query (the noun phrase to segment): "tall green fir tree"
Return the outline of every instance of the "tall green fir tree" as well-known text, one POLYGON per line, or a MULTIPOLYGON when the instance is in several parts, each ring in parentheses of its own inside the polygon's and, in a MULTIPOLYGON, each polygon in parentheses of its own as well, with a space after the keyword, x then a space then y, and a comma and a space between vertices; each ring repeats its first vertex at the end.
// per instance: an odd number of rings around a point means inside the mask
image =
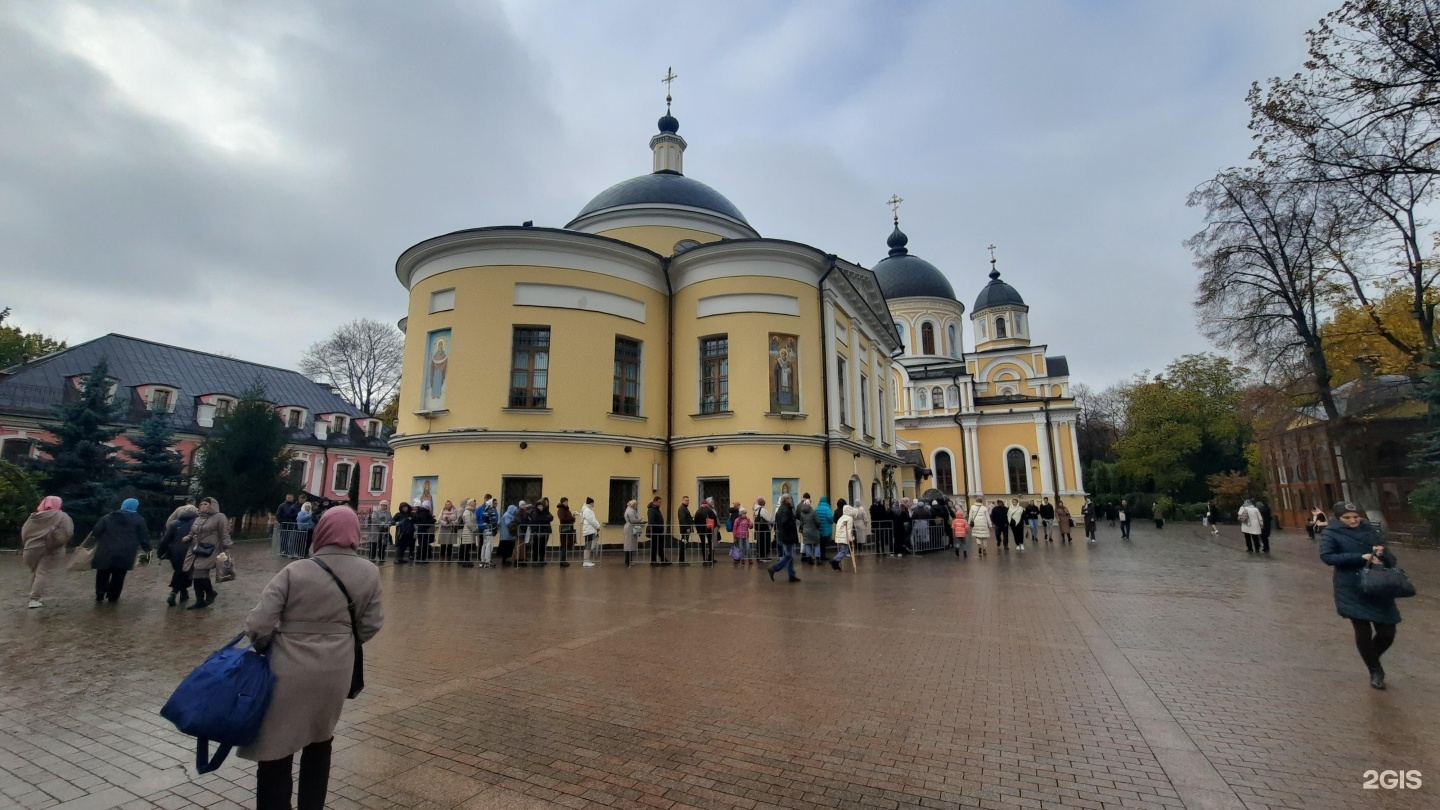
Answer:
POLYGON ((218 419, 212 432, 200 448, 199 480, 204 494, 218 499, 223 511, 232 517, 268 512, 283 497, 286 490, 285 472, 288 468, 287 432, 273 405, 265 399, 266 391, 258 380, 245 391, 228 416, 218 419))
POLYGON ((141 492, 157 494, 168 498, 178 490, 183 473, 183 459, 180 453, 174 449, 174 430, 166 413, 154 412, 129 438, 135 449, 124 451, 132 463, 126 468, 124 478, 129 487, 141 492))
POLYGON ((100 516, 118 507, 114 497, 120 481, 121 465, 116 457, 116 449, 109 443, 123 431, 117 423, 124 405, 113 401, 114 381, 108 376, 108 364, 102 360, 84 379, 77 397, 72 401, 61 403, 56 412, 57 422, 43 427, 55 440, 40 443, 39 448, 47 457, 36 462, 36 467, 44 476, 44 492, 62 497, 66 512, 75 520, 77 536, 82 537, 100 516))

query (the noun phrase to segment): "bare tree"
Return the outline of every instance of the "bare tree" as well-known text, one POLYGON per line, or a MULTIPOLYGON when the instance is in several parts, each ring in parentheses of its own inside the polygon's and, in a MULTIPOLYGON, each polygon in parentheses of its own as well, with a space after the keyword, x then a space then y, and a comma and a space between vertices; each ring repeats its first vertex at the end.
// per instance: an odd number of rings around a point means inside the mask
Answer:
POLYGON ((335 386, 346 399, 366 414, 375 414, 398 390, 403 359, 404 337, 395 327, 366 318, 341 325, 326 340, 313 344, 301 357, 300 370, 314 380, 335 386))
POLYGON ((1115 445, 1119 438, 1124 423, 1125 409, 1124 385, 1113 384, 1102 391, 1096 392, 1086 384, 1077 384, 1071 387, 1074 398, 1081 411, 1077 417, 1076 436, 1082 464, 1087 467, 1094 460, 1109 462, 1116 460, 1115 445))

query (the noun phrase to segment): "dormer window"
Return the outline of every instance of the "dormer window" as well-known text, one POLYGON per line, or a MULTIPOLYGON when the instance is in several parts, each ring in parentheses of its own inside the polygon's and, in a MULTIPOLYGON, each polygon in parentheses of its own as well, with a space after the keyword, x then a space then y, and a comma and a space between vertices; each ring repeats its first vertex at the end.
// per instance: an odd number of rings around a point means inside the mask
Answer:
POLYGON ((340 415, 334 415, 331 421, 331 433, 342 434, 346 432, 348 428, 348 424, 347 417, 340 415))
POLYGON ((214 414, 216 418, 222 418, 230 416, 234 410, 235 400, 227 398, 216 398, 213 403, 215 410, 214 414))
POLYGON ((287 411, 286 425, 288 429, 295 430, 303 428, 305 416, 305 410, 293 408, 287 411))
POLYGON ((370 419, 367 425, 366 434, 368 438, 377 438, 380 436, 381 422, 377 419, 370 419))
POLYGON ((147 403, 148 410, 157 413, 169 413, 173 411, 176 398, 174 389, 155 387, 150 390, 147 403))

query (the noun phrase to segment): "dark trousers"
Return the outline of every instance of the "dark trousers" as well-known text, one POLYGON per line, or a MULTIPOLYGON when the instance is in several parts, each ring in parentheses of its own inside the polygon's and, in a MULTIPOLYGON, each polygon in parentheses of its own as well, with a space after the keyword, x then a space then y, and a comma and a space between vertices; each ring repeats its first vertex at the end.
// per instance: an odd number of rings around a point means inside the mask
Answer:
POLYGON ((1019 523, 1013 522, 1009 524, 1009 531, 1014 538, 1017 546, 1023 546, 1025 537, 1023 522, 1019 523))
POLYGON ((541 563, 545 562, 546 550, 548 546, 548 535, 537 533, 532 533, 530 537, 531 556, 532 562, 541 563))
POLYGON ((1258 543, 1263 545, 1263 552, 1268 553, 1270 550, 1270 536, 1268 532, 1258 535, 1258 543))
POLYGON ((664 540, 663 532, 652 532, 649 537, 651 548, 651 562, 654 563, 660 562, 665 563, 669 562, 665 555, 663 546, 664 540))
POLYGON ((416 541, 414 535, 403 535, 398 538, 397 544, 396 563, 405 561, 407 558, 413 561, 415 556, 415 547, 416 541))
POLYGON ((1396 624, 1373 623, 1373 637, 1372 634, 1372 622, 1351 619, 1358 651, 1369 669, 1373 671, 1380 668, 1380 657, 1393 643, 1396 633, 1396 624))
POLYGON ((459 547, 459 560, 462 566, 468 567, 472 565, 471 560, 473 545, 462 543, 459 547))
POLYGON ((713 563, 714 559, 713 554, 714 553, 713 546, 716 534, 706 531, 701 531, 698 535, 702 561, 708 563, 713 563))
POLYGON ((111 602, 117 602, 123 589, 128 569, 118 568, 110 568, 108 569, 96 569, 96 575, 95 592, 97 601, 103 598, 111 602))
POLYGON ((216 592, 213 583, 212 579, 208 577, 196 577, 193 581, 197 601, 213 602, 216 596, 216 592))
POLYGON ((574 547, 576 543, 576 533, 573 526, 567 528, 562 526, 560 533, 560 562, 567 562, 567 552, 574 547))
POLYGON ((1131 522, 1127 519, 1120 522, 1121 534, 1123 539, 1128 539, 1130 536, 1131 522))
POLYGON ((691 530, 688 527, 682 530, 679 547, 678 555, 678 560, 680 564, 685 564, 686 560, 686 547, 690 539, 691 530))
POLYGON ((1261 536, 1257 534, 1244 533, 1244 535, 1246 542, 1247 551, 1261 551, 1261 536))
POLYGON ((1009 525, 1007 521, 1000 521, 992 524, 995 530, 996 543, 997 547, 1003 547, 1008 548, 1009 544, 1009 525))
MULTIPOLYGON (((331 764, 332 740, 306 745, 301 751, 298 793, 298 802, 293 806, 298 810, 320 810, 324 808, 328 790, 328 780, 331 764)), ((256 810, 291 810, 293 754, 280 759, 258 762, 257 771, 256 810)))

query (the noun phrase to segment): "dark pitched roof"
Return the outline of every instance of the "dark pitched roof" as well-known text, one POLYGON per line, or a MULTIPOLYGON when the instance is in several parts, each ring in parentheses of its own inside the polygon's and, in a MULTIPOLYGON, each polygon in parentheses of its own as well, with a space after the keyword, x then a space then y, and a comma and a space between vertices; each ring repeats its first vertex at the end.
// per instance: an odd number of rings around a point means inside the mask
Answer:
POLYGON ((49 394, 63 395, 69 377, 86 374, 103 359, 122 390, 152 383, 179 389, 171 422, 179 429, 195 429, 197 397, 210 394, 223 394, 238 398, 256 380, 265 387, 267 400, 279 406, 299 406, 308 410, 307 425, 312 431, 315 414, 338 413, 361 418, 368 416, 327 387, 311 380, 297 372, 112 333, 9 369, 0 378, 0 410, 34 400, 49 400, 49 394))

